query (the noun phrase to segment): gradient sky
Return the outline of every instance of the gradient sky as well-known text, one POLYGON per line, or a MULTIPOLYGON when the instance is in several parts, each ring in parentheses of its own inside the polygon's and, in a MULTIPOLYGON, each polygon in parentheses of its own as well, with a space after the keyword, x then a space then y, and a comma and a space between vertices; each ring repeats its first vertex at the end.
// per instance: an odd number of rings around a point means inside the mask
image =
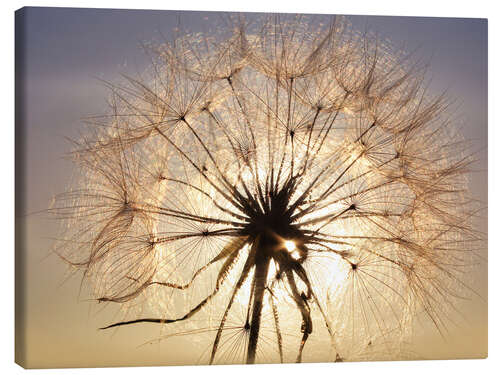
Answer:
MULTIPOLYGON (((192 12, 42 8, 25 8, 25 32, 24 46, 26 54, 25 77, 25 126, 24 130, 26 155, 24 170, 26 185, 16 187, 18 198, 24 197, 26 214, 46 209, 54 195, 65 191, 71 180, 72 164, 62 157, 72 148, 65 137, 78 138, 82 117, 106 111, 106 91, 96 78, 117 82, 121 72, 135 73, 144 70, 147 60, 140 48, 140 41, 161 40, 163 34, 168 36, 180 21, 183 28, 193 32, 209 30, 220 20, 220 14, 213 12, 192 12)), ((192 363, 197 357, 189 348, 189 338, 172 340, 158 345, 137 347, 158 335, 158 327, 135 327, 112 334, 96 330, 113 320, 117 311, 85 300, 85 293, 79 295, 80 277, 69 278, 65 265, 49 252, 59 224, 49 220, 46 215, 31 214, 20 218, 26 225, 26 240, 23 247, 16 250, 26 253, 25 273, 26 287, 24 314, 17 313, 16 317, 25 327, 25 346, 26 364, 30 367, 99 366, 170 364, 192 363)), ((473 195, 487 204, 487 21, 482 19, 350 16, 351 23, 360 30, 369 29, 411 52, 418 48, 417 54, 430 62, 429 74, 432 79, 432 87, 437 90, 447 90, 456 101, 456 116, 466 138, 472 139, 479 160, 470 183, 473 195)), ((462 323, 445 341, 436 334, 424 331, 418 345, 420 354, 426 358, 485 357, 487 350, 487 302, 478 300, 463 302, 468 323, 462 323)), ((487 300, 487 255, 485 250, 485 261, 470 275, 472 286, 487 300)), ((487 212, 480 221, 481 229, 486 232, 487 212)))

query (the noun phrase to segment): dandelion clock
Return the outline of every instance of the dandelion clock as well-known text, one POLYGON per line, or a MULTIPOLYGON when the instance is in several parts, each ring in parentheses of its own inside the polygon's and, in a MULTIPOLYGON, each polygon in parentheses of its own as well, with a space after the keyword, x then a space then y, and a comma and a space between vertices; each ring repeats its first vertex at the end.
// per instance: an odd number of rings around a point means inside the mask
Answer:
POLYGON ((27 141, 17 152, 23 153, 24 177, 18 177, 18 230, 17 361, 25 367, 72 367, 197 364, 201 365, 474 358, 486 357, 486 88, 486 20, 475 19, 420 18, 40 8, 23 8, 16 13, 18 106, 25 112, 17 118, 18 139, 27 141), (464 336, 474 344, 465 347, 464 336))

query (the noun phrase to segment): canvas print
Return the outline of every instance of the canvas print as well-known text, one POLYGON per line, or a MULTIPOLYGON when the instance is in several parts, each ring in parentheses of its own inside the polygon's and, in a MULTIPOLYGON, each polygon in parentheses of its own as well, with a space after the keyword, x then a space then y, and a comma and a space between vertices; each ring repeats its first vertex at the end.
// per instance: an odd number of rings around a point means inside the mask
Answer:
POLYGON ((437 18, 53 8, 24 8, 16 11, 16 360, 23 368, 170 365, 199 365, 483 358, 487 356, 487 25, 486 19, 437 18))

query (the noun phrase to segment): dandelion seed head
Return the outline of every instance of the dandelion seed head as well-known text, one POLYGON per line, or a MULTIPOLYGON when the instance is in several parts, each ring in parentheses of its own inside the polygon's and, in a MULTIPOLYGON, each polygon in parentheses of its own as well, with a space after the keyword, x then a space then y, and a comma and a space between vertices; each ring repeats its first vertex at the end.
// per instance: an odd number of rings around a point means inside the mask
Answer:
POLYGON ((276 361, 379 359, 407 341, 411 316, 424 316, 444 332, 457 295, 465 292, 462 273, 479 241, 470 223, 474 211, 467 195, 467 174, 471 159, 459 134, 453 131, 445 98, 428 94, 420 65, 408 63, 408 56, 371 36, 353 31, 344 17, 317 24, 306 17, 278 16, 247 22, 240 17, 214 35, 187 34, 165 44, 151 45, 152 68, 140 78, 126 77, 124 84, 110 85, 110 113, 89 121, 89 133, 76 144, 75 162, 83 172, 76 189, 58 197, 57 210, 67 221, 75 246, 62 245, 60 253, 73 265, 82 267, 98 301, 119 303, 137 318, 110 326, 149 322, 162 324, 173 334, 204 323, 209 340, 205 342, 207 363, 276 361), (229 335, 236 328, 241 334, 229 335))

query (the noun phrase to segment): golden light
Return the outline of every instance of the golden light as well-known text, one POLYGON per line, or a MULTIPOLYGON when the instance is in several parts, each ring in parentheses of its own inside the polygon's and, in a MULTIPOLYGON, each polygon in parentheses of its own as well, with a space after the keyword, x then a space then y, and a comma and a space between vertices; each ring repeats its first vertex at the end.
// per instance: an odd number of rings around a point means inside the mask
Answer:
POLYGON ((284 245, 288 252, 293 252, 296 248, 296 246, 294 242, 290 240, 286 240, 284 243, 284 245))

